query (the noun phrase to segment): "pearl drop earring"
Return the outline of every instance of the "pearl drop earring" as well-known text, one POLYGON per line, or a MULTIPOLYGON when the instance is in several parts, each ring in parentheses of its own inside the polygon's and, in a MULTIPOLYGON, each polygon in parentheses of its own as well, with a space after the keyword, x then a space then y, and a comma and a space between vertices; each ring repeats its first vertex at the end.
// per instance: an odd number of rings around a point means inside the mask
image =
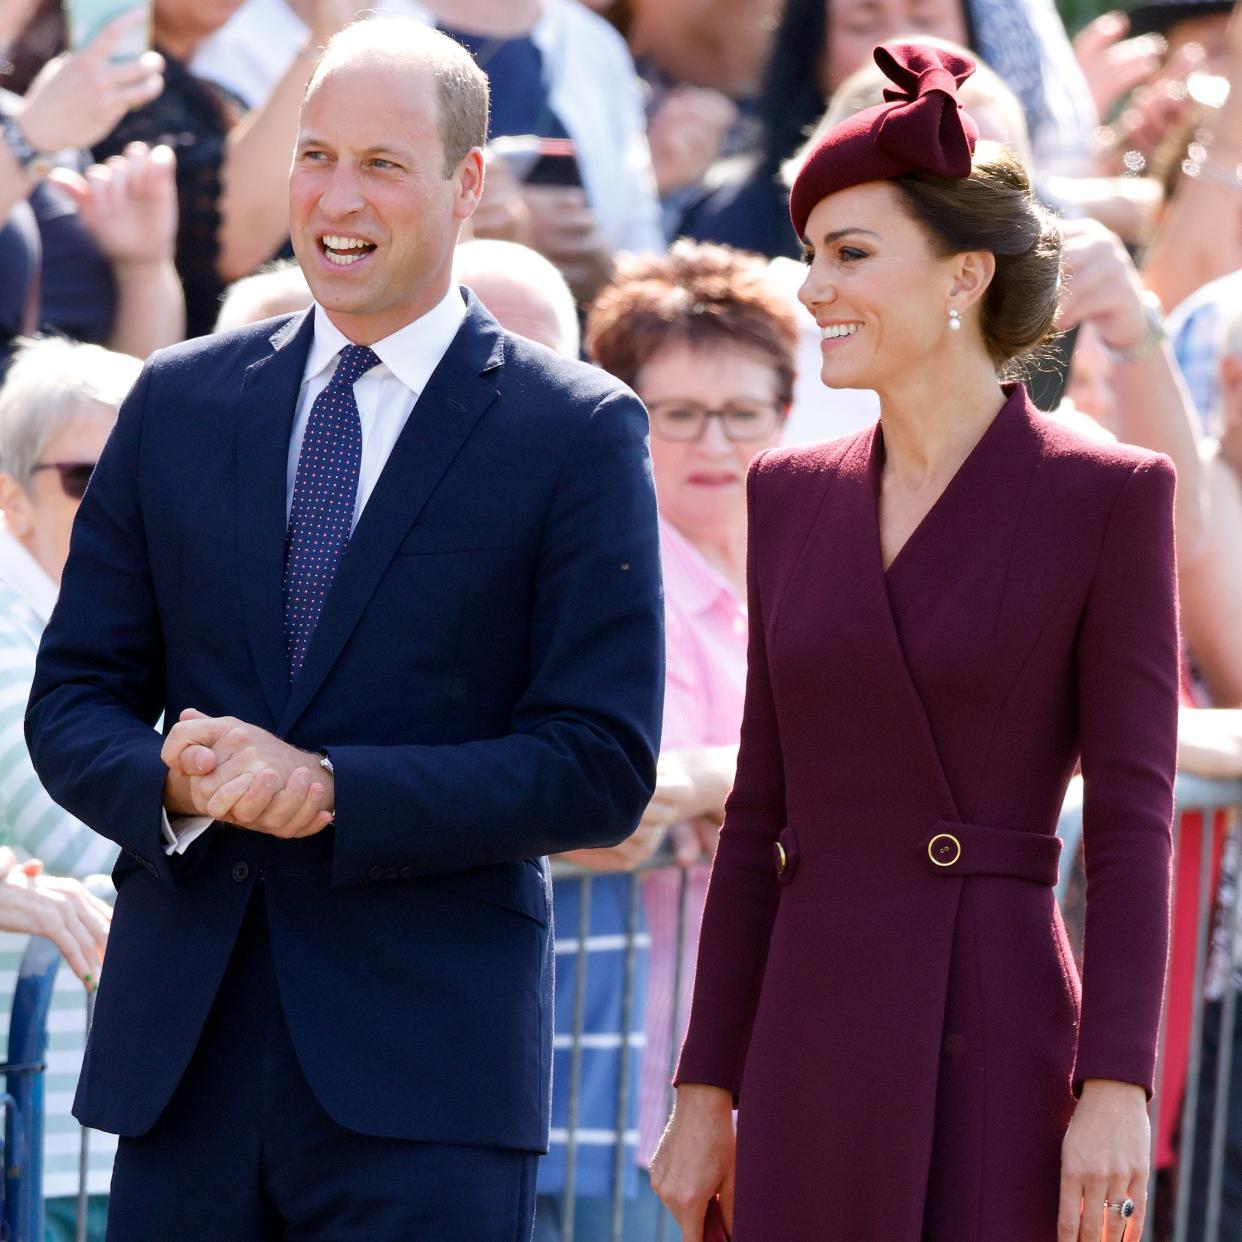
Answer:
POLYGON ((948 311, 949 323, 949 328, 953 331, 958 331, 962 328, 962 323, 960 311, 954 307, 950 307, 948 311))

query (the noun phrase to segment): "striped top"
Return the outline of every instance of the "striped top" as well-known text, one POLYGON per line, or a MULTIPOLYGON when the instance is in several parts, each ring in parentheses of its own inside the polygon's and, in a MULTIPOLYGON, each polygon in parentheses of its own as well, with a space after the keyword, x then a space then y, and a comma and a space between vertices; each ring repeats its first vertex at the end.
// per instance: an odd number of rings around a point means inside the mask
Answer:
MULTIPOLYGON (((79 877, 110 871, 118 848, 58 807, 45 792, 32 767, 23 732, 24 711, 33 678, 38 642, 55 598, 55 586, 12 534, 0 527, 0 844, 11 847, 19 859, 41 857, 49 873, 79 877)), ((85 1000, 82 986, 63 962, 57 978, 49 1022, 49 1045, 46 1096, 44 1195, 51 1197, 77 1194, 80 1128, 70 1113, 85 1044, 85 1000)), ((17 972, 28 941, 26 936, 0 933, 0 1048, 7 1047, 8 1024, 17 972)), ((116 1137, 91 1132, 90 1193, 108 1193, 116 1137)))
POLYGON ((555 971, 555 1004, 552 1117, 549 1154, 539 1161, 537 1188, 541 1195, 561 1195, 565 1188, 571 1108, 574 1113, 573 1183, 575 1196, 612 1197, 619 1167, 621 1193, 629 1199, 637 1191, 638 1079, 643 1044, 648 941, 640 900, 631 900, 639 880, 635 874, 595 873, 582 878, 562 877, 554 881, 555 971), (573 1045, 580 969, 582 977, 580 1060, 576 1082, 574 1076, 573 1045), (632 917, 634 934, 632 971, 628 1010, 626 1002, 627 947, 632 917), (586 893, 586 936, 583 940, 583 900, 586 893))
MULTIPOLYGON (((739 739, 745 688, 747 628, 746 601, 669 522, 661 520, 660 529, 666 610, 666 673, 662 751, 694 746, 735 745, 739 739)), ((680 1008, 675 1003, 676 942, 681 898, 681 869, 665 868, 643 875, 644 900, 651 942, 646 1017, 646 1050, 642 1067, 639 1112, 639 1162, 645 1167, 653 1156, 670 1111, 673 1062, 684 1035, 693 986, 699 932, 710 867, 704 863, 691 868, 687 877, 686 937, 684 941, 680 1008), (672 1031, 675 1011, 682 1019, 674 1041, 672 1031)))

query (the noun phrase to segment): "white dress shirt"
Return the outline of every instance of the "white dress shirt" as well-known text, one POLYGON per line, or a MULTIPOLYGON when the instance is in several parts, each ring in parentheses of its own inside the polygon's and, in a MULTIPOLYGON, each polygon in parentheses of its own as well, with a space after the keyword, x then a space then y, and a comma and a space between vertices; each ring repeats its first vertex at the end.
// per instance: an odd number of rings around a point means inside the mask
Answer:
MULTIPOLYGON (((418 399, 454 339, 465 317, 465 304, 458 286, 452 284, 446 296, 425 315, 370 346, 382 363, 360 377, 353 386, 361 423, 362 451, 353 523, 357 522, 418 399)), ((313 403, 332 378, 341 348, 351 343, 318 304, 313 305, 314 333, 303 375, 288 452, 286 514, 291 507, 299 455, 313 403)), ((171 824, 165 816, 166 853, 182 853, 213 821, 208 817, 184 817, 171 824)))

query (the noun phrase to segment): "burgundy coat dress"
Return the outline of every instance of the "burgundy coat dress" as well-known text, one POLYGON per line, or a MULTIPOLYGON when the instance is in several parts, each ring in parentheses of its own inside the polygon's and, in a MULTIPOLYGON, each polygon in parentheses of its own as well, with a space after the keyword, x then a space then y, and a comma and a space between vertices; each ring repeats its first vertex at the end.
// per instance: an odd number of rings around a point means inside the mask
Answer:
POLYGON ((885 573, 876 511, 884 442, 879 426, 840 441, 761 455, 749 475, 751 645, 740 759, 707 898, 692 1017, 676 1081, 719 1085, 736 1093, 739 1110, 735 1242, 1055 1242, 1061 1142, 1082 1080, 1101 1077, 1152 1087, 1166 953, 1178 681, 1172 465, 1149 452, 1090 442, 1036 412, 1019 386, 885 573), (1082 755, 1089 899, 1082 989, 1053 896, 1060 844, 1053 834, 1065 787, 1082 755))

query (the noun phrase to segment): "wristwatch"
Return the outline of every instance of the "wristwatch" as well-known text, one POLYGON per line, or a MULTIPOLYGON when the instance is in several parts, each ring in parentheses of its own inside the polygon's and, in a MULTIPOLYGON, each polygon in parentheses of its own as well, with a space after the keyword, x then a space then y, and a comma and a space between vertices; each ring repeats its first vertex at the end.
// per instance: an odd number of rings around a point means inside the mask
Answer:
POLYGON ((24 172, 33 179, 42 180, 53 167, 53 162, 49 155, 33 147, 22 130, 16 118, 0 112, 0 133, 24 172))
POLYGON ((1145 358, 1167 339, 1168 333, 1162 305, 1156 294, 1149 290, 1142 293, 1147 331, 1139 341, 1125 349, 1108 348, 1108 352, 1114 364, 1134 362, 1145 358))

